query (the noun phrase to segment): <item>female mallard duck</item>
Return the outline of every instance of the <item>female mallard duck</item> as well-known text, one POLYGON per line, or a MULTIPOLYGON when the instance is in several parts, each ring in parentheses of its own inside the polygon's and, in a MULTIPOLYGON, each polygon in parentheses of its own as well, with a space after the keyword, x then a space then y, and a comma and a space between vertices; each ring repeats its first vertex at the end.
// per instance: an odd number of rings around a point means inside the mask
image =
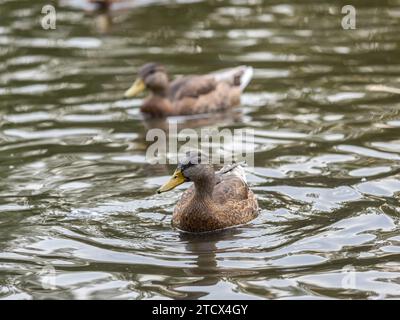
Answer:
POLYGON ((259 209, 256 197, 247 184, 244 171, 240 164, 235 164, 223 167, 219 172, 215 173, 212 166, 207 162, 201 162, 202 158, 201 154, 194 152, 189 152, 186 157, 178 166, 171 179, 157 191, 159 193, 168 191, 185 182, 192 180, 195 184, 185 191, 175 208, 172 219, 172 224, 179 229, 191 232, 201 232, 217 230, 246 223, 255 218, 258 214, 259 209))
POLYGON ((241 66, 204 75, 180 77, 170 83, 164 66, 157 63, 148 63, 141 67, 139 70, 137 79, 130 89, 126 91, 124 97, 129 98, 135 96, 147 88, 151 92, 150 96, 145 99, 141 107, 141 111, 146 115, 152 118, 182 115, 189 115, 213 112, 225 110, 236 106, 240 104, 240 97, 242 92, 251 80, 253 72, 252 68, 247 66, 241 66))

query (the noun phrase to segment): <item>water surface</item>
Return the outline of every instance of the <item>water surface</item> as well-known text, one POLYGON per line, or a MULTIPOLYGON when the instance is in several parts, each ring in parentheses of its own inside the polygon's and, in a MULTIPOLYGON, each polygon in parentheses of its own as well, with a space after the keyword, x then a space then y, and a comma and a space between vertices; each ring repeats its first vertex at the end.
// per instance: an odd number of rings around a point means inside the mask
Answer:
POLYGON ((114 7, 110 17, 100 17, 80 1, 61 1, 57 9, 57 30, 42 30, 40 22, 42 2, 0 0, 0 299, 209 299, 400 298, 400 178, 400 95, 389 88, 400 88, 400 1, 353 1, 357 11, 357 30, 342 30, 341 2, 297 1, 226 0, 220 1, 126 1, 114 7), (254 78, 244 96, 240 114, 206 119, 199 126, 255 129, 255 165, 248 178, 262 209, 258 218, 248 225, 211 236, 187 236, 170 227, 171 215, 183 188, 156 196, 155 191, 173 170, 173 166, 149 165, 145 159, 147 125, 142 121, 138 109, 141 99, 123 100, 121 95, 132 82, 137 67, 148 61, 160 61, 167 65, 171 74, 203 73, 240 64, 249 64, 255 68, 254 78), (110 19, 114 22, 108 30, 103 23, 110 19), (56 276, 48 284, 48 274, 56 276))

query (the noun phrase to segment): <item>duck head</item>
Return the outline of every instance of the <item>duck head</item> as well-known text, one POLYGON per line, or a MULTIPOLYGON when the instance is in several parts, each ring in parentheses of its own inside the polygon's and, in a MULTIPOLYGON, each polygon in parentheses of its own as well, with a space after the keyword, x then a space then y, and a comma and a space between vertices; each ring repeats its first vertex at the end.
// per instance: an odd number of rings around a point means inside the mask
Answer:
POLYGON ((129 98, 136 96, 142 92, 146 89, 148 89, 154 94, 159 95, 163 95, 166 93, 169 83, 168 76, 164 66, 160 64, 156 63, 147 63, 140 68, 138 74, 137 78, 133 85, 125 92, 124 97, 129 98))
POLYGON ((169 181, 162 186, 157 192, 158 193, 166 192, 171 190, 183 183, 192 181, 196 183, 201 181, 205 179, 207 180, 214 177, 214 172, 211 165, 210 165, 207 157, 203 154, 199 152, 195 151, 191 151, 186 153, 186 155, 179 163, 175 171, 169 181))

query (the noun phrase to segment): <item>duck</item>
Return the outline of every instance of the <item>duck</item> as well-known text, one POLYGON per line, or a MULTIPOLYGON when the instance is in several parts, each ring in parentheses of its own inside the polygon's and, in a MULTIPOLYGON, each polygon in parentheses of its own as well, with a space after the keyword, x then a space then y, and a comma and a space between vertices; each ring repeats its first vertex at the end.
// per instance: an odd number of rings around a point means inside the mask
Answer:
POLYGON ((239 105, 241 100, 241 95, 251 80, 253 73, 253 68, 249 66, 240 66, 233 68, 218 71, 204 75, 181 76, 170 82, 166 68, 161 64, 156 62, 152 62, 144 65, 139 69, 136 81, 133 84, 124 94, 124 98, 131 98, 137 96, 147 88, 150 92, 149 96, 145 98, 141 106, 140 110, 146 117, 155 118, 162 118, 172 116, 183 116, 210 113, 227 110, 235 107, 239 105))
POLYGON ((188 151, 186 155, 179 163, 170 180, 158 189, 156 193, 161 193, 169 191, 186 182, 193 182, 193 185, 184 192, 175 207, 172 217, 172 226, 180 230, 194 233, 207 232, 221 230, 248 223, 258 216, 259 208, 257 199, 254 193, 249 187, 246 178, 245 172, 241 163, 236 163, 225 165, 220 171, 215 172, 212 166, 203 153, 188 151))
POLYGON ((89 2, 94 4, 95 6, 94 12, 96 13, 95 18, 95 22, 96 30, 101 34, 105 34, 110 31, 112 24, 112 17, 110 11, 110 9, 113 3, 119 1, 117 0, 89 0, 89 2))

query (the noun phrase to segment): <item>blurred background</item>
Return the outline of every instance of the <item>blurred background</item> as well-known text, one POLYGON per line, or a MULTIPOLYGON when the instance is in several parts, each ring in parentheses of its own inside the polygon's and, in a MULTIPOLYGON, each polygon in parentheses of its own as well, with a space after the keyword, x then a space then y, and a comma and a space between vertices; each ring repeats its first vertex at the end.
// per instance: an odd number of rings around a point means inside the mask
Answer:
POLYGON ((107 5, 82 0, 44 1, 0 0, 0 298, 5 299, 209 299, 400 298, 400 227, 399 223, 400 159, 400 1, 351 1, 356 10, 356 30, 343 30, 342 23, 344 1, 264 1, 260 0, 148 1, 144 0, 120 1, 107 5), (142 99, 122 100, 123 92, 133 83, 138 66, 155 60, 166 65, 170 74, 187 75, 245 64, 255 67, 254 78, 243 97, 238 113, 193 121, 182 120, 182 127, 254 128, 255 169, 247 176, 262 208, 259 218, 248 225, 211 236, 188 236, 170 228, 171 214, 184 186, 167 194, 156 195, 155 191, 172 171, 174 166, 149 165, 145 160, 147 123, 142 120, 138 107, 142 99), (41 28, 42 7, 51 3, 57 11, 56 30, 41 28))

